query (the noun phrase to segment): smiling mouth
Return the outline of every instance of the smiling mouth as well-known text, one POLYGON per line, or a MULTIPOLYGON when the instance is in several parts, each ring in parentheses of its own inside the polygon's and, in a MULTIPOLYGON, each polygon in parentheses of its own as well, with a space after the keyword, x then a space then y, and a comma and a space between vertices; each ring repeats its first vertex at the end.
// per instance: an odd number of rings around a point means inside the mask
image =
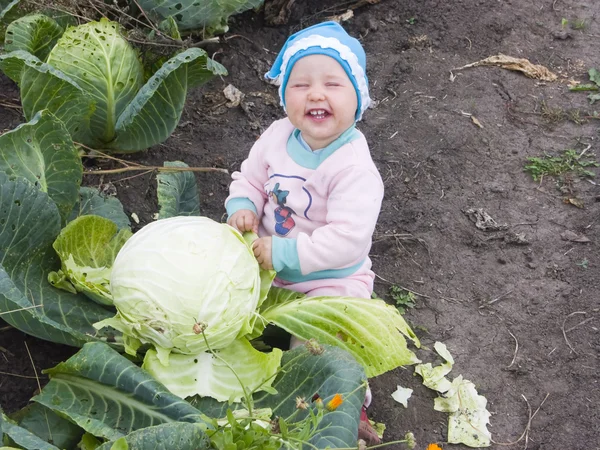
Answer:
POLYGON ((315 120, 320 120, 324 119, 330 115, 331 114, 327 111, 323 109, 315 109, 308 111, 307 115, 312 118, 317 119, 315 120))

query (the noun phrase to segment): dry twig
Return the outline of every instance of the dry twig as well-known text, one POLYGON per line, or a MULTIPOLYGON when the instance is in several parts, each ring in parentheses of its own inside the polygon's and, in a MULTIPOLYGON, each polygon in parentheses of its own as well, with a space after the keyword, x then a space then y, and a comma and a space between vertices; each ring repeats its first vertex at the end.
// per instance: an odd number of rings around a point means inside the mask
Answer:
POLYGON ((571 317, 577 315, 582 314, 586 315, 588 313, 584 311, 577 311, 571 313, 567 315, 563 321, 562 327, 561 327, 564 339, 568 346, 571 350, 574 353, 578 354, 578 353, 573 347, 567 337, 566 333, 572 329, 566 330, 565 329, 565 325, 567 320, 571 317))
POLYGON ((516 360, 517 354, 519 348, 519 344, 517 339, 510 330, 507 330, 508 332, 515 341, 515 346, 514 355, 511 363, 505 368, 508 369, 514 364, 516 360))

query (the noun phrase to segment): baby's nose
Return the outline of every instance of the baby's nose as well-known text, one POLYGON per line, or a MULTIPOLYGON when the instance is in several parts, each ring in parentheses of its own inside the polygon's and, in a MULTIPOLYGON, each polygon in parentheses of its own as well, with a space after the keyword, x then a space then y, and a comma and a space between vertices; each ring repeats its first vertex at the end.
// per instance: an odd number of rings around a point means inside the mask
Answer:
POLYGON ((314 101, 319 101, 324 99, 325 97, 324 93, 319 89, 313 89, 309 92, 308 96, 309 100, 314 101))

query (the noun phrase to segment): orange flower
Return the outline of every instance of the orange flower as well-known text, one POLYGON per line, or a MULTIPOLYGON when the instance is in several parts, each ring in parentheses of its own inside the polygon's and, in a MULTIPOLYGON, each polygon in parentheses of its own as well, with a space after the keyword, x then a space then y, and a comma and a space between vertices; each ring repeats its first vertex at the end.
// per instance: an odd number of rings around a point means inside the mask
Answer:
POLYGON ((428 445, 426 450, 442 450, 442 448, 438 445, 436 443, 432 443, 428 445))
POLYGON ((337 409, 343 402, 343 398, 341 394, 335 394, 333 398, 327 403, 326 408, 329 411, 333 411, 337 409))

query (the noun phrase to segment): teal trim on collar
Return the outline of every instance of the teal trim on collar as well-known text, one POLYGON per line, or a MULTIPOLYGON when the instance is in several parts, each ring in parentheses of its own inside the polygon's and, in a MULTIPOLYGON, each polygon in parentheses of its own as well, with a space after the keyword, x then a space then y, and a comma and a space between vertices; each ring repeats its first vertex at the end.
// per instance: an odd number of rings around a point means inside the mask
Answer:
POLYGON ((353 125, 345 131, 334 141, 324 148, 313 151, 305 147, 306 144, 300 134, 300 130, 296 129, 290 136, 287 143, 287 153, 296 163, 303 167, 314 170, 328 157, 332 155, 337 150, 344 145, 360 137, 360 133, 353 125))

